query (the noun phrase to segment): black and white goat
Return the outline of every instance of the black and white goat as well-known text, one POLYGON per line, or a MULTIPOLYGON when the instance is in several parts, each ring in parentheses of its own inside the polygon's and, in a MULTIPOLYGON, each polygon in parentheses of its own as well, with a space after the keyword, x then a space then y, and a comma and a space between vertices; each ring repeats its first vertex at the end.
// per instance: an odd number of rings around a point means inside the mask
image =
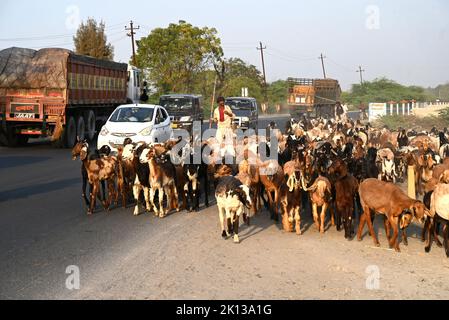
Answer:
POLYGON ((222 237, 225 238, 234 234, 234 242, 239 243, 239 239, 238 232, 240 215, 244 213, 244 207, 251 208, 252 203, 248 186, 245 185, 239 180, 233 176, 224 176, 218 182, 215 193, 222 232, 222 237), (227 230, 225 230, 225 221, 227 225, 227 230))

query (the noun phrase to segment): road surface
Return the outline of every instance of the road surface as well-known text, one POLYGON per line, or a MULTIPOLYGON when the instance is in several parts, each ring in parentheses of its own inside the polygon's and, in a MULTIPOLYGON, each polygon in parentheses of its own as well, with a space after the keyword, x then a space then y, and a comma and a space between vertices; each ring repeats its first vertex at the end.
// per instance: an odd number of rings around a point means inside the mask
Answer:
MULTIPOLYGON (((221 239, 216 207, 202 208, 200 212, 173 213, 162 220, 146 213, 136 217, 132 215, 133 208, 116 208, 107 213, 99 209, 94 215, 87 216, 81 200, 80 161, 71 161, 70 150, 53 148, 46 143, 35 143, 27 147, 14 149, 0 147, 0 298, 6 299, 260 299, 449 299, 449 262, 442 249, 435 246, 429 254, 424 253, 424 246, 418 238, 422 227, 410 227, 409 232, 409 247, 401 245, 401 253, 389 250, 380 218, 375 226, 380 235, 381 248, 376 248, 366 230, 362 242, 345 240, 343 234, 330 226, 324 235, 319 234, 312 223, 309 212, 302 212, 303 236, 287 233, 271 221, 267 212, 263 211, 253 219, 250 226, 243 226, 240 233, 241 244, 221 239), (73 289, 76 270, 79 270, 79 289, 73 289)), ((276 118, 282 128, 287 118, 276 118)), ((268 123, 261 122, 259 127, 265 127, 268 123)))

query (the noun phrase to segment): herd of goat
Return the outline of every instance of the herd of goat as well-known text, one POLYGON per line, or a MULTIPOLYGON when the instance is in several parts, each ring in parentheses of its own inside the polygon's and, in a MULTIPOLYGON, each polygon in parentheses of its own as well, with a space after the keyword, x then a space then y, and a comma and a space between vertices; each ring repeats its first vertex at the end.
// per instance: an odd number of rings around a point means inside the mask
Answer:
POLYGON ((218 209, 223 239, 233 236, 234 242, 239 242, 238 232, 240 215, 246 223, 265 206, 274 221, 281 219, 283 230, 301 234, 301 216, 310 208, 317 230, 324 234, 326 215, 330 215, 331 225, 344 232, 345 239, 353 239, 356 220, 358 222, 357 237, 360 241, 365 223, 376 246, 380 244, 372 226, 376 215, 382 215, 389 247, 399 251, 399 239, 407 246, 406 229, 414 219, 423 224, 421 238, 425 243, 425 251, 429 252, 434 240, 449 255, 449 144, 446 127, 442 132, 434 128, 429 133, 403 129, 392 131, 386 128, 379 129, 350 120, 344 123, 321 119, 311 120, 305 119, 289 121, 284 131, 271 127, 272 137, 277 139, 277 145, 267 137, 246 137, 240 146, 231 146, 230 153, 234 158, 233 164, 222 163, 225 151, 213 137, 201 143, 201 150, 209 161, 204 161, 204 155, 198 165, 193 162, 194 150, 188 142, 180 139, 154 144, 135 142, 127 138, 116 154, 111 155, 108 147, 92 151, 86 141, 78 141, 72 151, 72 159, 80 158, 82 162, 83 198, 89 214, 93 213, 98 197, 106 211, 115 203, 124 207, 134 199, 134 215, 140 214, 142 199, 146 210, 162 218, 173 210, 199 210, 200 196, 209 207, 209 192, 213 188, 218 209), (398 185, 410 174, 414 175, 416 195, 410 198, 398 185), (244 157, 235 163, 236 152, 242 153, 244 157), (443 243, 439 241, 440 226, 442 226, 443 243), (174 152, 180 163, 171 161, 174 152), (269 158, 260 156, 261 147, 269 158), (184 143, 183 148, 174 148, 179 143, 184 143), (87 184, 90 192, 86 195, 87 184))

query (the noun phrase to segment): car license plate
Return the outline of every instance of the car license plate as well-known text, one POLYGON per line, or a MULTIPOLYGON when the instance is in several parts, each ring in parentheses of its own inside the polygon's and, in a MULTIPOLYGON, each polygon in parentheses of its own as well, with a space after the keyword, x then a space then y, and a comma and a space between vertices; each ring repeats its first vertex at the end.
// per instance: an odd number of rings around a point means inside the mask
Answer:
POLYGON ((30 119, 34 119, 34 114, 32 113, 15 113, 14 116, 14 118, 19 118, 30 119))
POLYGON ((122 145, 124 140, 123 138, 117 138, 113 140, 112 143, 116 145, 122 145))
POLYGON ((175 129, 178 128, 178 124, 173 123, 172 122, 171 127, 175 129))

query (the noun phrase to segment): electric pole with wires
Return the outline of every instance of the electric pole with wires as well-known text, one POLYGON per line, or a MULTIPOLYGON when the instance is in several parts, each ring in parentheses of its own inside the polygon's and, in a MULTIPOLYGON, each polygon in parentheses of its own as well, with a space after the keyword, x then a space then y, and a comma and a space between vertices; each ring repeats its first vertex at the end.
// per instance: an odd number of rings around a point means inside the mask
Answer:
POLYGON ((140 26, 137 27, 137 28, 133 26, 133 22, 131 19, 130 23, 130 27, 125 26, 125 30, 131 32, 127 33, 127 36, 131 37, 132 43, 133 61, 133 65, 136 66, 135 48, 135 44, 134 37, 135 33, 134 30, 136 30, 140 29, 140 26))
POLYGON ((257 47, 256 49, 261 51, 261 57, 263 73, 264 85, 264 95, 265 103, 269 102, 268 101, 267 96, 267 92, 266 75, 265 70, 264 59, 263 50, 267 49, 266 48, 266 46, 264 47, 262 47, 262 42, 260 42, 260 47, 257 47))
POLYGON ((363 67, 359 66, 359 70, 355 71, 358 73, 360 73, 360 83, 362 87, 363 84, 363 80, 362 73, 366 71, 365 70, 361 68, 363 67))
POLYGON ((323 56, 322 52, 319 58, 318 56, 318 59, 321 59, 322 68, 324 79, 326 79, 326 75, 324 63, 324 58, 325 60, 326 56, 323 56))

